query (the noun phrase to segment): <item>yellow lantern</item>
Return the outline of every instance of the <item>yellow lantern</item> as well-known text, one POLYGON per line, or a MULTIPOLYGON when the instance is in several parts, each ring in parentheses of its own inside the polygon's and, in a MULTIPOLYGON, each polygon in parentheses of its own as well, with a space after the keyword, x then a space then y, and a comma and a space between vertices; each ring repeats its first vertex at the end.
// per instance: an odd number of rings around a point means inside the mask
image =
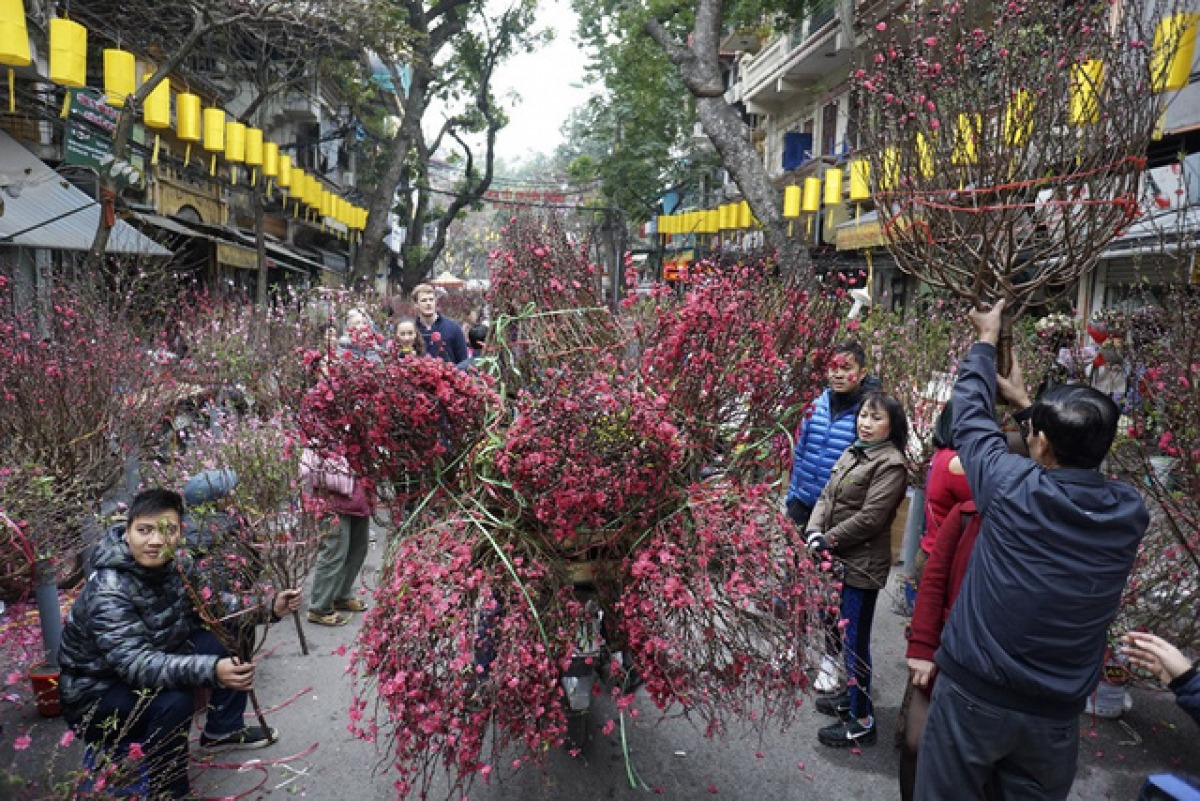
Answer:
POLYGON ((806 213, 815 213, 819 211, 821 195, 821 180, 814 176, 810 176, 805 179, 803 190, 802 205, 802 211, 806 213))
POLYGON ((225 151, 225 132, 226 124, 225 113, 222 109, 214 108, 205 108, 202 117, 203 132, 202 147, 211 153, 210 168, 210 175, 215 175, 217 163, 217 153, 225 151))
POLYGON ((244 124, 234 121, 228 121, 225 127, 225 144, 224 151, 226 160, 239 163, 245 161, 246 128, 244 124))
POLYGON ((879 188, 880 192, 890 192, 898 186, 900 174, 900 159, 898 150, 894 146, 883 149, 880 160, 879 188))
POLYGON ((201 102, 199 96, 191 93, 179 93, 176 97, 176 131, 178 138, 186 143, 184 165, 190 161, 190 155, 192 144, 201 141, 202 135, 201 112, 201 102))
POLYGON ((262 166, 264 161, 264 151, 263 130, 255 128, 247 128, 245 134, 244 159, 244 163, 250 166, 262 166))
POLYGON ((1190 13, 1180 13, 1165 17, 1159 23, 1156 30, 1150 67, 1153 92, 1178 91, 1188 85, 1195 52, 1196 39, 1200 30, 1200 14, 1190 13))
POLYGON ((656 218, 656 224, 655 228, 657 235, 664 236, 666 232, 665 229, 665 215, 658 215, 656 218))
MULTIPOLYGON (((307 177, 303 169, 295 166, 291 166, 291 187, 292 193, 297 199, 302 201, 304 193, 307 187, 307 177)), ((282 177, 283 161, 285 158, 290 159, 290 157, 281 155, 281 175, 282 177)))
MULTIPOLYGON (((170 80, 164 77, 145 98, 142 108, 142 119, 146 128, 158 130, 168 128, 170 124, 170 80)), ((156 131, 150 164, 157 165, 160 145, 160 137, 156 131)))
POLYGON ((1071 69, 1071 81, 1069 97, 1069 119, 1073 125, 1081 126, 1098 122, 1100 113, 1099 94, 1104 74, 1104 63, 1097 59, 1090 59, 1073 65, 1071 69))
POLYGON ((797 185, 790 185, 785 188, 784 193, 783 216, 786 218, 798 218, 801 210, 801 201, 802 189, 797 185))
POLYGON ((176 132, 179 139, 189 143, 199 142, 202 138, 201 117, 201 102, 199 96, 184 92, 176 95, 176 132))
POLYGON ((929 138, 922 132, 918 132, 916 136, 916 145, 919 174, 926 179, 932 178, 934 173, 933 153, 929 138))
POLYGON ((50 49, 49 69, 51 81, 67 87, 85 87, 86 81, 87 29, 79 23, 63 18, 50 19, 49 33, 50 49))
POLYGON ((850 186, 849 195, 852 202, 860 202, 870 199, 869 183, 870 177, 870 165, 868 161, 862 158, 851 161, 850 166, 850 186))
POLYGON ((290 155, 285 154, 279 154, 278 159, 278 169, 277 182, 280 187, 286 189, 292 186, 293 178, 293 172, 290 155))
POLYGON ((959 113, 955 135, 955 144, 951 157, 952 163, 962 166, 976 163, 978 156, 978 140, 982 130, 982 116, 978 114, 959 113))
POLYGON ((333 193, 327 190, 322 190, 320 209, 322 217, 331 217, 333 214, 335 199, 333 193))
POLYGON ((108 48, 103 50, 103 63, 105 92, 108 104, 117 108, 122 108, 125 103, 125 99, 136 91, 136 61, 133 53, 118 49, 108 48))
POLYGON ((308 190, 308 177, 302 168, 293 167, 291 174, 291 182, 292 194, 298 202, 305 203, 308 190))
POLYGON ((824 201, 827 206, 833 206, 842 204, 842 192, 844 171, 839 168, 830 168, 826 170, 824 178, 824 201))
POLYGON ((225 144, 224 153, 226 160, 230 162, 231 185, 236 186, 238 178, 237 163, 243 162, 245 158, 245 143, 246 125, 235 121, 227 121, 225 131, 225 144))
POLYGON ((736 212, 737 216, 736 227, 740 229, 747 229, 751 227, 751 213, 749 205, 747 201, 741 201, 736 207, 736 212))
POLYGON ((1005 144, 1012 147, 1023 147, 1029 140, 1033 131, 1035 98, 1030 90, 1023 89, 1016 91, 1008 103, 1005 116, 1004 131, 1005 144))
POLYGON ((143 124, 148 128, 155 129, 163 129, 170 126, 170 79, 164 78, 146 97, 142 107, 143 124))
POLYGON ((704 227, 703 232, 710 235, 718 233, 719 229, 719 213, 717 209, 713 208, 703 212, 704 216, 704 227))
POLYGON ((12 68, 28 66, 32 62, 23 4, 23 0, 0 0, 0 64, 8 66, 9 113, 15 113, 15 74, 12 68))
POLYGON ((203 124, 203 130, 202 147, 207 151, 215 153, 225 151, 226 117, 224 110, 210 107, 203 110, 202 118, 203 124))
POLYGON ((267 141, 263 143, 262 150, 262 163, 261 167, 262 173, 266 178, 274 178, 278 176, 279 172, 279 148, 277 143, 267 141))

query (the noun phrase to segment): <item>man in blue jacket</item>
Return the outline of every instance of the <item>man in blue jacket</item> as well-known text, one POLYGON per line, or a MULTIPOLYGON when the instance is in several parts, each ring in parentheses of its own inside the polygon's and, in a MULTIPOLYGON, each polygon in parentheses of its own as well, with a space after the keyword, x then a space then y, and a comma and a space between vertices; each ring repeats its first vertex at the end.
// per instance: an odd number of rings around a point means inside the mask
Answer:
POLYGON ((437 309, 437 294, 432 285, 422 283, 415 287, 411 295, 418 311, 417 328, 425 342, 427 355, 442 359, 456 366, 470 357, 466 339, 459 323, 440 314, 437 309))
MULTIPOLYGON (((867 375, 865 351, 858 342, 848 341, 836 347, 827 374, 829 385, 812 404, 800 426, 796 440, 794 459, 786 505, 788 515, 803 533, 819 497, 829 479, 833 466, 842 454, 857 438, 856 420, 866 390, 878 388, 879 380, 867 375)), ((841 645, 840 633, 836 628, 836 621, 832 621, 833 630, 828 632, 826 652, 814 685, 816 690, 823 693, 836 692, 841 684, 838 655, 841 645)))
POLYGON ((1068 385, 1049 389, 1032 407, 1017 365, 1007 379, 997 379, 995 359, 1003 301, 986 313, 970 313, 979 338, 962 362, 953 394, 955 412, 954 439, 983 523, 960 592, 947 623, 935 659, 939 672, 921 748, 915 796, 924 799, 983 799, 985 783, 993 785, 1001 798, 1066 799, 1077 769, 1080 714, 1099 679, 1107 635, 1149 518, 1143 502, 1134 488, 1107 478, 1098 470, 1115 437, 1119 411, 1113 400, 1091 387, 1068 385), (1032 459, 1010 453, 993 413, 996 386, 1018 412, 1032 459))

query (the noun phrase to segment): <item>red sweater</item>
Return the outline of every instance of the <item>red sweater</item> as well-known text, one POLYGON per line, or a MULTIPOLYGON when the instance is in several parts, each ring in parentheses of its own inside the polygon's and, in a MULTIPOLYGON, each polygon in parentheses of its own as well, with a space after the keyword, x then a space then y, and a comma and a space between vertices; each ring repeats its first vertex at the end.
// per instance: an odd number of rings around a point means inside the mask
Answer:
POLYGON ((942 631, 961 586, 975 541, 981 527, 981 520, 973 501, 969 500, 956 505, 947 513, 937 534, 935 547, 927 562, 921 580, 908 636, 907 657, 932 661, 940 644, 942 631), (963 515, 969 516, 964 524, 963 515))
POLYGON ((958 454, 953 448, 943 448, 936 450, 931 460, 926 489, 925 512, 925 532, 918 546, 927 554, 932 554, 936 546, 937 534, 951 509, 957 504, 970 500, 972 496, 964 473, 951 473, 949 467, 950 463, 958 454))

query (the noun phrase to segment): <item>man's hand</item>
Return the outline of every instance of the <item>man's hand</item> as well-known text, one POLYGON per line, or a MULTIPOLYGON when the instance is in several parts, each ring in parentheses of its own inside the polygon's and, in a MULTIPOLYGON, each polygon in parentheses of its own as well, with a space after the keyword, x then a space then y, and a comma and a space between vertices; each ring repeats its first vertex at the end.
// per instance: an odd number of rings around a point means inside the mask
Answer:
POLYGON ((1189 670, 1192 664, 1180 651, 1167 641, 1155 635, 1144 632, 1129 632, 1122 638, 1125 645, 1121 650, 1136 666, 1149 670, 1165 685, 1189 670))
POLYGON ((977 332, 977 340, 995 345, 998 343, 1001 326, 1001 315, 1006 302, 1002 299, 993 304, 987 311, 973 309, 968 313, 968 317, 977 332))
POLYGON ((805 544, 810 554, 815 555, 830 549, 827 541, 822 533, 818 531, 811 531, 806 534, 805 544))
POLYGON ((919 689, 928 690, 931 681, 936 672, 937 668, 934 662, 926 660, 914 658, 908 658, 907 663, 911 685, 919 689))
POLYGON ((1012 366, 1009 376, 997 376, 997 386, 1000 396, 1008 402, 1017 412, 1029 408, 1032 404, 1025 383, 1022 371, 1014 348, 1012 356, 1012 366))
POLYGON ((216 667, 216 677, 219 684, 225 688, 243 691, 248 691, 252 689, 255 670, 255 665, 251 663, 245 663, 233 657, 226 657, 219 660, 216 667))
POLYGON ((301 594, 299 590, 295 589, 290 589, 279 592, 275 597, 273 604, 273 610, 275 617, 280 618, 289 613, 299 610, 301 603, 301 594))

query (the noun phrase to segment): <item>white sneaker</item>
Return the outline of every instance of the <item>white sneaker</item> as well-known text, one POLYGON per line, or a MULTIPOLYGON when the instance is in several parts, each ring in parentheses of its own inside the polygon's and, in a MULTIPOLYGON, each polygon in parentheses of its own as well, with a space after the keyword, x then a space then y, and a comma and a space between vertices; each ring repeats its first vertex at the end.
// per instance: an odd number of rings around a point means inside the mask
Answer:
POLYGON ((822 658, 820 669, 814 683, 814 689, 819 693, 835 693, 840 690, 842 685, 839 666, 834 657, 827 655, 822 658))

